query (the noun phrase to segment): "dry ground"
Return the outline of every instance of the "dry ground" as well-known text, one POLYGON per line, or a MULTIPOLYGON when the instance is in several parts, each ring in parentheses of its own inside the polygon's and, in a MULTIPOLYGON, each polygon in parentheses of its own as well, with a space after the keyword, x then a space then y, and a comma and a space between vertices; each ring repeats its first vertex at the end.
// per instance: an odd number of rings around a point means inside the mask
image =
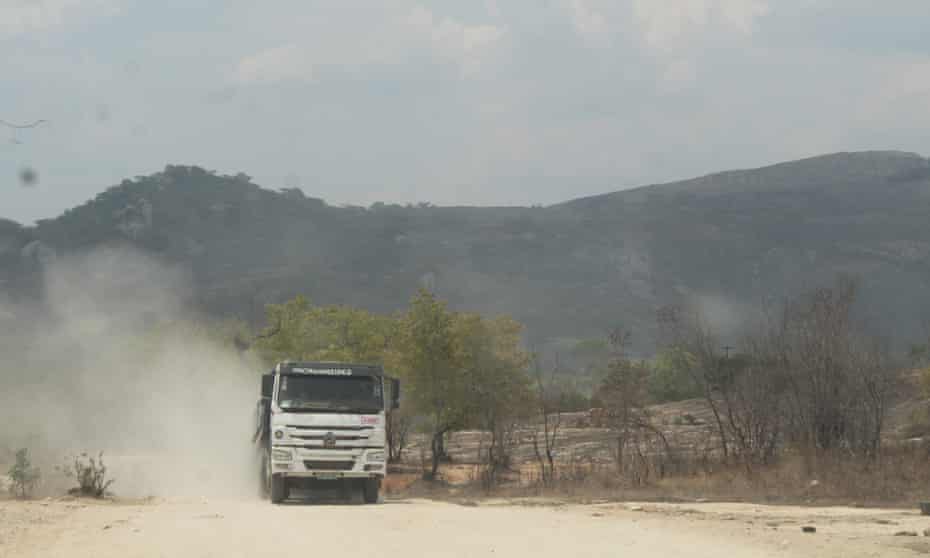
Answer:
MULTIPOLYGON (((391 475, 386 483, 387 503, 378 506, 272 504, 249 497, 257 490, 247 463, 208 483, 210 468, 195 471, 178 463, 179 474, 168 464, 153 469, 150 458, 122 456, 108 460, 118 481, 114 488, 123 500, 95 501, 56 498, 27 502, 0 499, 0 558, 69 557, 229 557, 305 553, 345 556, 525 556, 534 558, 587 556, 668 557, 891 557, 930 554, 930 538, 922 535, 930 526, 930 517, 919 516, 914 501, 892 501, 901 509, 844 507, 803 507, 713 503, 617 503, 605 499, 665 499, 702 497, 740 499, 739 477, 719 472, 707 478, 670 479, 641 491, 626 489, 611 492, 595 483, 578 484, 577 493, 556 492, 563 500, 518 497, 532 490, 500 490, 509 499, 482 496, 471 481, 481 433, 466 432, 454 434, 450 448, 454 462, 443 466, 443 480, 437 491, 418 481, 421 457, 415 445, 409 453, 404 473, 391 475), (174 494, 173 498, 129 500, 127 495, 174 494), (459 500, 459 504, 417 499, 416 495, 459 500), (816 527, 814 535, 801 532, 803 525, 816 527), (919 536, 895 536, 902 531, 919 536)), ((579 456, 609 465, 609 431, 581 424, 583 416, 566 417, 560 462, 579 456)), ((680 445, 694 449, 710 427, 699 401, 656 408, 671 437, 680 445), (686 413, 696 418, 696 425, 676 419, 686 413)), ((822 482, 817 491, 777 501, 835 503, 832 487, 822 482)), ((517 452, 518 461, 532 473, 534 464, 525 438, 517 452)), ((44 480, 45 494, 63 494, 51 472, 44 480)), ((745 500, 763 501, 755 488, 746 492, 745 500)), ((876 503, 867 499, 847 498, 845 502, 876 503)), ((806 487, 810 479, 799 475, 796 483, 806 487)))
POLYGON ((30 502, 0 501, 0 558, 64 557, 247 557, 301 554, 398 557, 427 556, 526 556, 535 558, 581 556, 623 556, 631 558, 698 557, 906 557, 930 552, 930 538, 893 536, 898 531, 921 531, 930 525, 930 519, 909 511, 842 508, 808 508, 723 504, 600 504, 576 505, 540 500, 490 500, 475 506, 417 500, 392 500, 373 506, 289 504, 276 507, 259 500, 172 499, 126 502, 50 500, 30 502), (815 525, 816 534, 803 534, 801 526, 815 525))

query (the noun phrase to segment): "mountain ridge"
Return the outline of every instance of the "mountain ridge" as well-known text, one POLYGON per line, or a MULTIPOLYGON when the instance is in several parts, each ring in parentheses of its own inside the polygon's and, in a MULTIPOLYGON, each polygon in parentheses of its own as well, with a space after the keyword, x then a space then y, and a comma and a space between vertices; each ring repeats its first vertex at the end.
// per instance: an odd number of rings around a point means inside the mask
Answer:
MULTIPOLYGON (((572 205, 577 203, 608 198, 637 195, 648 190, 655 192, 684 192, 688 187, 699 188, 716 182, 758 173, 768 173, 784 169, 795 171, 803 170, 806 166, 828 163, 834 165, 851 159, 861 161, 880 159, 893 159, 912 164, 916 168, 930 168, 929 160, 914 152, 890 150, 874 150, 870 151, 844 151, 808 157, 796 160, 780 162, 762 166, 721 171, 675 181, 656 183, 577 198, 556 204, 554 206, 572 205)), ((696 193, 711 193, 705 191, 696 193)))
POLYGON ((295 189, 269 190, 252 183, 248 175, 220 176, 197 167, 169 165, 160 173, 124 181, 54 218, 27 227, 0 218, 0 293, 14 298, 36 296, 36 278, 47 259, 115 242, 127 243, 192 271, 196 304, 211 313, 260 321, 262 305, 302 293, 319 303, 355 304, 377 312, 400 309, 419 286, 429 286, 456 307, 488 313, 508 312, 527 324, 533 342, 563 343, 603 334, 605 328, 622 323, 636 332, 636 351, 649 352, 656 307, 691 297, 712 301, 723 330, 734 329, 728 317, 766 297, 785 296, 830 280, 839 272, 861 276, 868 310, 883 317, 876 322, 892 336, 911 339, 930 315, 930 302, 922 300, 930 275, 930 162, 917 154, 893 151, 837 153, 580 198, 554 205, 489 207, 376 204, 369 207, 335 207, 295 189))

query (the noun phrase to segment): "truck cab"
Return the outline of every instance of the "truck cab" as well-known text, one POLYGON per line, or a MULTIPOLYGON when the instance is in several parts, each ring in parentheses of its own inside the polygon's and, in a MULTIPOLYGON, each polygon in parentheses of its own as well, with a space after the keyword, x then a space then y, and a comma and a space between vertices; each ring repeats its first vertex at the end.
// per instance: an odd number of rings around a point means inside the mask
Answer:
POLYGON ((366 503, 378 502, 381 484, 386 474, 387 449, 386 430, 386 410, 399 407, 399 381, 386 377, 381 366, 333 362, 302 362, 286 361, 277 364, 268 374, 263 375, 261 396, 257 408, 257 425, 254 440, 260 453, 262 488, 274 504, 285 500, 294 488, 308 489, 337 485, 345 492, 361 492, 366 503))

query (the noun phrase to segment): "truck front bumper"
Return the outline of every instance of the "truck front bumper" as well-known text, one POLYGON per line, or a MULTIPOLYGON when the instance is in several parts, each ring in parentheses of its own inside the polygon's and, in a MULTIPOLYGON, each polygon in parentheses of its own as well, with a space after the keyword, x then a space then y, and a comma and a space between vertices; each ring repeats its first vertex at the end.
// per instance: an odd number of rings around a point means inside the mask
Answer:
POLYGON ((288 477, 296 477, 326 479, 353 478, 383 478, 386 473, 386 454, 385 450, 363 449, 331 450, 298 448, 285 446, 272 446, 271 457, 273 474, 288 477))

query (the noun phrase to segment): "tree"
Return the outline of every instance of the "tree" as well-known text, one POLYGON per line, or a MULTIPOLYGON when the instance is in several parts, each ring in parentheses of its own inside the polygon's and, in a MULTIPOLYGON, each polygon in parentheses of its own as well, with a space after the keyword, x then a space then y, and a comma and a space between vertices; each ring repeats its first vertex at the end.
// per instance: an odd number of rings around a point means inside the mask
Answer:
POLYGON ((407 406, 403 406, 399 409, 395 409, 386 411, 386 432, 388 451, 388 463, 397 463, 403 461, 403 454, 408 442, 410 432, 413 425, 413 420, 414 416, 412 410, 407 406))
POLYGON ((533 376, 535 391, 534 398, 540 425, 533 428, 532 441, 534 453, 540 468, 541 478, 544 485, 550 485, 555 479, 555 451, 559 440, 559 436, 562 423, 563 401, 560 385, 555 380, 560 368, 560 360, 557 354, 554 365, 548 377, 545 376, 539 356, 535 355, 533 361, 533 376), (542 427, 542 445, 539 439, 539 427, 542 427))
POLYGON ((690 371, 694 365, 693 357, 680 347, 672 347, 659 352, 651 369, 648 384, 648 391, 651 400, 656 403, 672 402, 702 397, 702 391, 690 371))
POLYGON ((428 291, 421 289, 414 297, 408 311, 401 320, 398 347, 398 360, 404 371, 408 386, 406 391, 413 406, 427 420, 431 454, 431 469, 425 476, 429 479, 435 479, 444 452, 444 435, 464 424, 467 414, 467 379, 456 365, 456 349, 453 339, 454 315, 428 291))
POLYGON ((743 342, 747 349, 742 353, 730 354, 731 347, 721 354, 721 344, 697 305, 684 309, 665 310, 660 321, 673 342, 664 352, 675 368, 685 371, 713 414, 724 460, 739 459, 750 473, 754 463, 768 463, 774 456, 783 430, 785 381, 785 368, 770 353, 773 342, 769 333, 746 337, 743 342))
POLYGON ((633 362, 626 358, 625 349, 630 339, 630 333, 615 329, 609 336, 612 355, 606 375, 599 386, 594 397, 606 412, 607 424, 615 438, 616 446, 615 459, 620 475, 631 474, 637 482, 644 482, 648 477, 649 468, 643 448, 648 445, 656 438, 660 441, 664 451, 669 455, 670 451, 668 442, 663 432, 654 425, 648 407, 649 400, 648 389, 651 370, 645 362, 633 362), (633 468, 626 456, 630 448, 641 466, 633 468))
POLYGON ((758 339, 746 339, 746 353, 725 356, 721 364, 725 385, 719 392, 726 421, 726 428, 735 454, 742 462, 748 473, 752 473, 754 464, 768 464, 775 456, 785 422, 785 371, 778 361, 770 357, 765 349, 765 337, 758 339))
POLYGON ((730 451, 724 418, 719 401, 720 390, 728 388, 726 372, 723 368, 724 357, 720 353, 720 342, 697 306, 686 307, 670 306, 659 309, 657 315, 660 331, 665 338, 667 348, 676 354, 677 363, 684 366, 705 402, 712 412, 720 441, 720 446, 724 459, 728 459, 730 451))
POLYGON ((862 333, 856 326, 853 317, 858 288, 855 280, 841 275, 831 287, 819 288, 787 302, 772 334, 775 349, 771 358, 780 362, 787 372, 787 391, 791 408, 791 436, 794 441, 814 451, 847 450, 864 456, 877 457, 881 448, 881 439, 885 416, 896 378, 896 372, 886 347, 880 340, 862 333))
POLYGON ((305 297, 299 296, 281 305, 269 305, 266 312, 269 325, 259 337, 256 346, 268 362, 275 362, 286 359, 352 361, 370 363, 383 363, 390 346, 392 335, 396 328, 396 320, 391 317, 372 314, 360 309, 344 306, 314 307, 305 297))
POLYGON ((490 435, 488 446, 482 446, 482 458, 486 465, 484 480, 488 488, 496 483, 499 472, 511 467, 511 450, 519 422, 529 415, 531 395, 529 377, 526 372, 530 357, 521 347, 522 325, 507 316, 489 320, 476 314, 456 314, 452 331, 455 342, 455 360, 462 374, 468 380, 467 391, 468 402, 466 414, 467 423, 490 435))
POLYGON ((742 339, 743 352, 732 356, 718 353, 720 344, 698 310, 686 315, 677 309, 662 311, 660 323, 671 340, 670 346, 688 355, 690 371, 715 417, 725 458, 737 456, 751 473, 752 465, 770 463, 777 454, 779 444, 790 443, 807 450, 804 455, 840 450, 872 458, 879 457, 886 415, 896 379, 896 373, 887 348, 881 340, 863 333, 853 319, 857 290, 856 280, 841 276, 831 286, 819 288, 786 301, 777 315, 769 311, 768 320, 759 331, 742 339))
POLYGON ((930 338, 924 343, 912 345, 909 356, 912 365, 916 370, 918 375, 917 381, 921 394, 924 398, 930 398, 930 338))
POLYGON ((308 316, 312 309, 310 302, 304 296, 298 296, 282 304, 274 304, 266 306, 266 318, 268 325, 259 336, 256 346, 260 353, 266 361, 271 363, 287 359, 297 359, 308 353, 316 350, 319 345, 318 336, 309 321, 308 316))
POLYGON ((10 480, 10 491, 21 498, 25 498, 31 494, 39 480, 41 476, 40 469, 32 465, 27 448, 22 448, 15 453, 15 462, 8 471, 8 476, 10 480))

